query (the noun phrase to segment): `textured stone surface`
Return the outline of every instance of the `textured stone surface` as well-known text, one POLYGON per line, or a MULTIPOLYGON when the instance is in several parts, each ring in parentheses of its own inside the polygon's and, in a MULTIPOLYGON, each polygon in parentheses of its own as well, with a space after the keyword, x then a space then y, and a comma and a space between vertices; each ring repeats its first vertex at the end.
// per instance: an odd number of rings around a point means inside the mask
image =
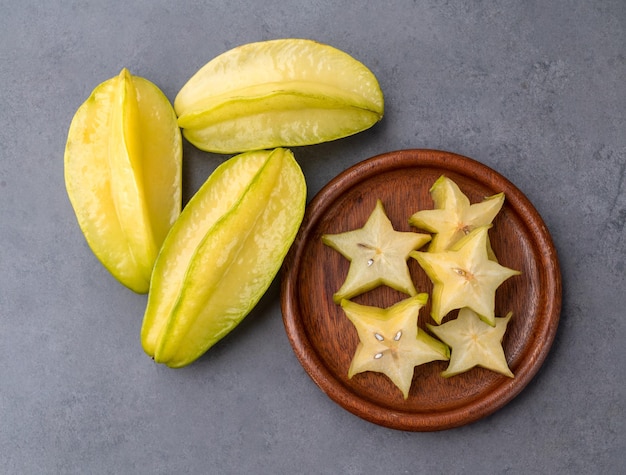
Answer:
MULTIPOLYGON (((272 1, 25 2, 5 0, 0 17, 0 369, 0 464, 4 473, 416 473, 617 473, 626 463, 625 423, 626 257, 626 3, 621 0, 492 1, 296 2, 272 1), (292 36, 316 39, 344 50, 368 65, 378 77, 386 98, 386 118, 372 130, 337 142, 295 150, 309 183, 310 197, 341 170, 372 155, 401 148, 439 148, 470 156, 496 169, 523 190, 543 216, 559 251, 564 283, 563 311, 555 344, 541 372, 517 398, 494 415, 469 426, 438 433, 406 433, 381 428, 353 416, 329 400, 306 375, 291 350, 282 325, 277 281, 243 325, 194 365, 177 371, 155 366, 140 349, 139 332, 146 298, 127 291, 113 280, 91 254, 79 230, 64 189, 62 160, 67 130, 73 114, 95 86, 125 68, 158 84, 170 99, 201 65, 224 50, 250 41, 292 36)), ((185 145, 185 199, 189 198, 223 157, 206 154, 185 145)))

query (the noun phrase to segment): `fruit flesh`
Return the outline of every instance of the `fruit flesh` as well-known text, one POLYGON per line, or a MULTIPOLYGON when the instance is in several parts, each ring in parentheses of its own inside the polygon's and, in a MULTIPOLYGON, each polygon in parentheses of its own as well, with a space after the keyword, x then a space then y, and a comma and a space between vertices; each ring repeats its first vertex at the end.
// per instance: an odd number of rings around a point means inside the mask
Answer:
POLYGON ((231 153, 281 146, 297 146, 318 143, 347 136, 366 129, 381 119, 384 111, 384 100, 376 78, 369 69, 346 53, 327 45, 304 39, 280 39, 243 45, 220 55, 207 63, 183 86, 175 100, 175 109, 186 138, 200 149, 220 153, 231 153))
POLYGON ((448 367, 441 375, 445 377, 450 377, 468 371, 477 365, 512 378, 515 377, 508 366, 502 345, 502 341, 508 324, 511 318, 512 312, 501 318, 495 318, 495 324, 492 326, 482 321, 476 313, 467 308, 462 308, 455 319, 438 326, 428 325, 429 329, 451 347, 451 355, 448 367))
POLYGON ((434 284, 433 289, 431 315, 433 319, 439 324, 446 315, 453 310, 468 307, 475 311, 485 322, 491 326, 495 325, 495 292, 502 282, 511 277, 519 274, 519 271, 507 268, 488 258, 487 247, 487 237, 488 227, 484 226, 476 229, 456 243, 449 251, 435 252, 412 252, 410 256, 416 259, 434 284))
POLYGON ((363 228, 338 234, 326 234, 322 236, 322 241, 340 253, 350 261, 350 266, 345 280, 341 287, 332 297, 337 304, 344 298, 351 298, 381 285, 386 285, 412 296, 417 294, 406 263, 410 252, 420 248, 430 240, 430 236, 413 232, 403 232, 395 231, 389 219, 386 215, 381 201, 378 199, 375 207, 363 228))
POLYGON ((417 325, 419 310, 427 303, 428 295, 423 293, 401 301, 386 309, 362 305, 343 299, 341 305, 349 320, 354 324, 360 339, 348 372, 348 378, 365 371, 371 371, 385 374, 401 391, 404 399, 407 399, 412 382, 415 366, 438 360, 447 360, 450 355, 448 347, 420 330, 417 325))
POLYGON ((153 264, 159 247, 169 229, 180 212, 182 153, 181 136, 171 104, 154 84, 123 69, 119 75, 106 81, 97 87, 76 112, 69 129, 64 160, 66 188, 80 227, 91 249, 101 262, 122 284, 139 293, 147 292, 153 264))
MULTIPOLYGON (((449 249, 464 236, 480 226, 489 226, 502 207, 505 198, 503 192, 486 198, 480 203, 471 204, 466 195, 462 193, 457 184, 446 176, 441 176, 432 186, 430 192, 436 209, 421 210, 413 214, 409 219, 409 223, 416 227, 435 233, 429 248, 430 252, 437 252, 449 249)), ((495 260, 494 256, 488 241, 489 257, 495 260)))
POLYGON ((142 329, 142 342, 145 351, 158 362, 173 367, 184 366, 194 361, 228 333, 247 315, 267 289, 277 272, 294 238, 303 216, 306 197, 306 186, 301 170, 288 150, 278 149, 273 151, 252 152, 231 159, 220 169, 216 178, 210 177, 207 183, 190 202, 168 236, 158 260, 142 329), (225 190, 236 199, 224 210, 219 210, 200 227, 192 215, 202 212, 213 197, 225 190), (230 172, 241 177, 235 190, 228 177, 230 172), (172 267, 164 261, 175 262, 172 267))

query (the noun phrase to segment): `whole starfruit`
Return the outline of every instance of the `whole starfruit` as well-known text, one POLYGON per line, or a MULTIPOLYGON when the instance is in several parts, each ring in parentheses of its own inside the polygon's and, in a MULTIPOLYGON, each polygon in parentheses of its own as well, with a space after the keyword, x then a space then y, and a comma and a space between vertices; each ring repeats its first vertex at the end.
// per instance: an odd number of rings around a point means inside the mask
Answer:
POLYGON ((302 221, 306 199, 306 183, 300 168, 289 150, 279 148, 274 150, 247 152, 231 158, 220 165, 190 200, 167 236, 155 265, 141 332, 143 350, 157 361, 173 368, 190 364, 233 329, 252 309, 268 288, 278 271, 302 221))
POLYGON ((69 129, 64 158, 66 188, 80 227, 91 249, 104 266, 123 284, 138 293, 148 292, 152 269, 159 249, 168 231, 181 212, 182 140, 172 105, 158 87, 146 79, 132 75, 125 68, 119 74, 96 87, 90 96, 77 110, 69 129))
POLYGON ((182 87, 174 102, 179 124, 188 140, 202 150, 219 153, 236 153, 254 150, 315 144, 348 136, 369 128, 382 118, 384 110, 383 96, 376 77, 366 66, 348 54, 331 46, 305 39, 277 39, 246 44, 225 52, 207 63, 182 87))

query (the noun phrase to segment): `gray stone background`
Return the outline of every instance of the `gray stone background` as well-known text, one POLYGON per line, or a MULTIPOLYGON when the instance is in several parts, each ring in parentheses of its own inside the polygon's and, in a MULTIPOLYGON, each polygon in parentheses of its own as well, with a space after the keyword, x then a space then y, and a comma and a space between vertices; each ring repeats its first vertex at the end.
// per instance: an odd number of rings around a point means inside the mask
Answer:
MULTIPOLYGON (((626 4, 623 0, 485 1, 180 1, 0 1, 0 473, 44 473, 278 473, 455 473, 621 474, 626 462, 625 426, 626 255, 626 4), (205 62, 235 45, 280 37, 305 37, 334 45, 365 63, 378 77, 386 99, 386 118, 369 131, 341 141, 295 150, 309 185, 309 198, 343 169, 375 154, 403 148, 439 148, 472 157, 504 174, 528 196, 545 220, 559 252, 564 283, 563 308, 557 337, 542 370, 516 399, 490 417, 461 428, 435 433, 408 433, 382 428, 351 415, 323 394, 299 365, 286 337, 281 318, 277 280, 244 324, 195 364, 178 371, 156 366, 141 350, 139 332, 146 298, 124 289, 98 264, 80 233, 63 184, 63 152, 70 119, 95 86, 125 68, 156 83, 171 100, 186 81, 205 62)), ((184 193, 186 201, 224 157, 203 153, 185 144, 184 193)))

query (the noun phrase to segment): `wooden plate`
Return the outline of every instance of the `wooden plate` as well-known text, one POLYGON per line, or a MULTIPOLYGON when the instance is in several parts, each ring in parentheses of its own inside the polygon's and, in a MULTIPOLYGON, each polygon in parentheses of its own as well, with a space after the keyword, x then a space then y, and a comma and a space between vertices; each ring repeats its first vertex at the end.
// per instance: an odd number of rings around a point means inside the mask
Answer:
MULTIPOLYGON (((511 401, 530 381, 545 360, 556 333, 561 307, 561 279, 556 252, 549 234, 539 214, 523 193, 504 177, 481 163, 453 153, 430 150, 402 150, 373 157, 346 170, 326 185, 309 204, 299 233, 285 261, 282 273, 281 303, 285 328, 294 351, 307 373, 330 398, 355 415, 374 423, 399 430, 416 431, 442 430, 467 424, 489 415, 511 401), (361 228, 373 210, 377 199, 381 199, 395 229, 401 231, 417 231, 408 225, 408 218, 416 211, 434 207, 428 190, 437 178, 444 174, 456 182, 472 204, 503 190, 506 200, 490 231, 492 247, 501 264, 522 271, 521 275, 508 279, 498 289, 496 295, 496 316, 503 316, 509 311, 514 311, 503 344, 509 366, 516 377, 512 379, 479 367, 448 379, 440 376, 448 362, 434 362, 416 367, 409 397, 405 401, 400 392, 382 373, 366 372, 347 379, 348 369, 358 342, 356 330, 332 297, 345 278, 350 263, 336 251, 322 244, 321 235, 361 228)), ((352 299, 358 303, 386 308, 408 296, 387 287, 380 287, 352 299)), ((414 259, 408 259, 409 268, 418 292, 432 292, 432 283, 414 259)), ((429 321, 430 304, 420 312, 419 327, 424 328, 429 321)))

